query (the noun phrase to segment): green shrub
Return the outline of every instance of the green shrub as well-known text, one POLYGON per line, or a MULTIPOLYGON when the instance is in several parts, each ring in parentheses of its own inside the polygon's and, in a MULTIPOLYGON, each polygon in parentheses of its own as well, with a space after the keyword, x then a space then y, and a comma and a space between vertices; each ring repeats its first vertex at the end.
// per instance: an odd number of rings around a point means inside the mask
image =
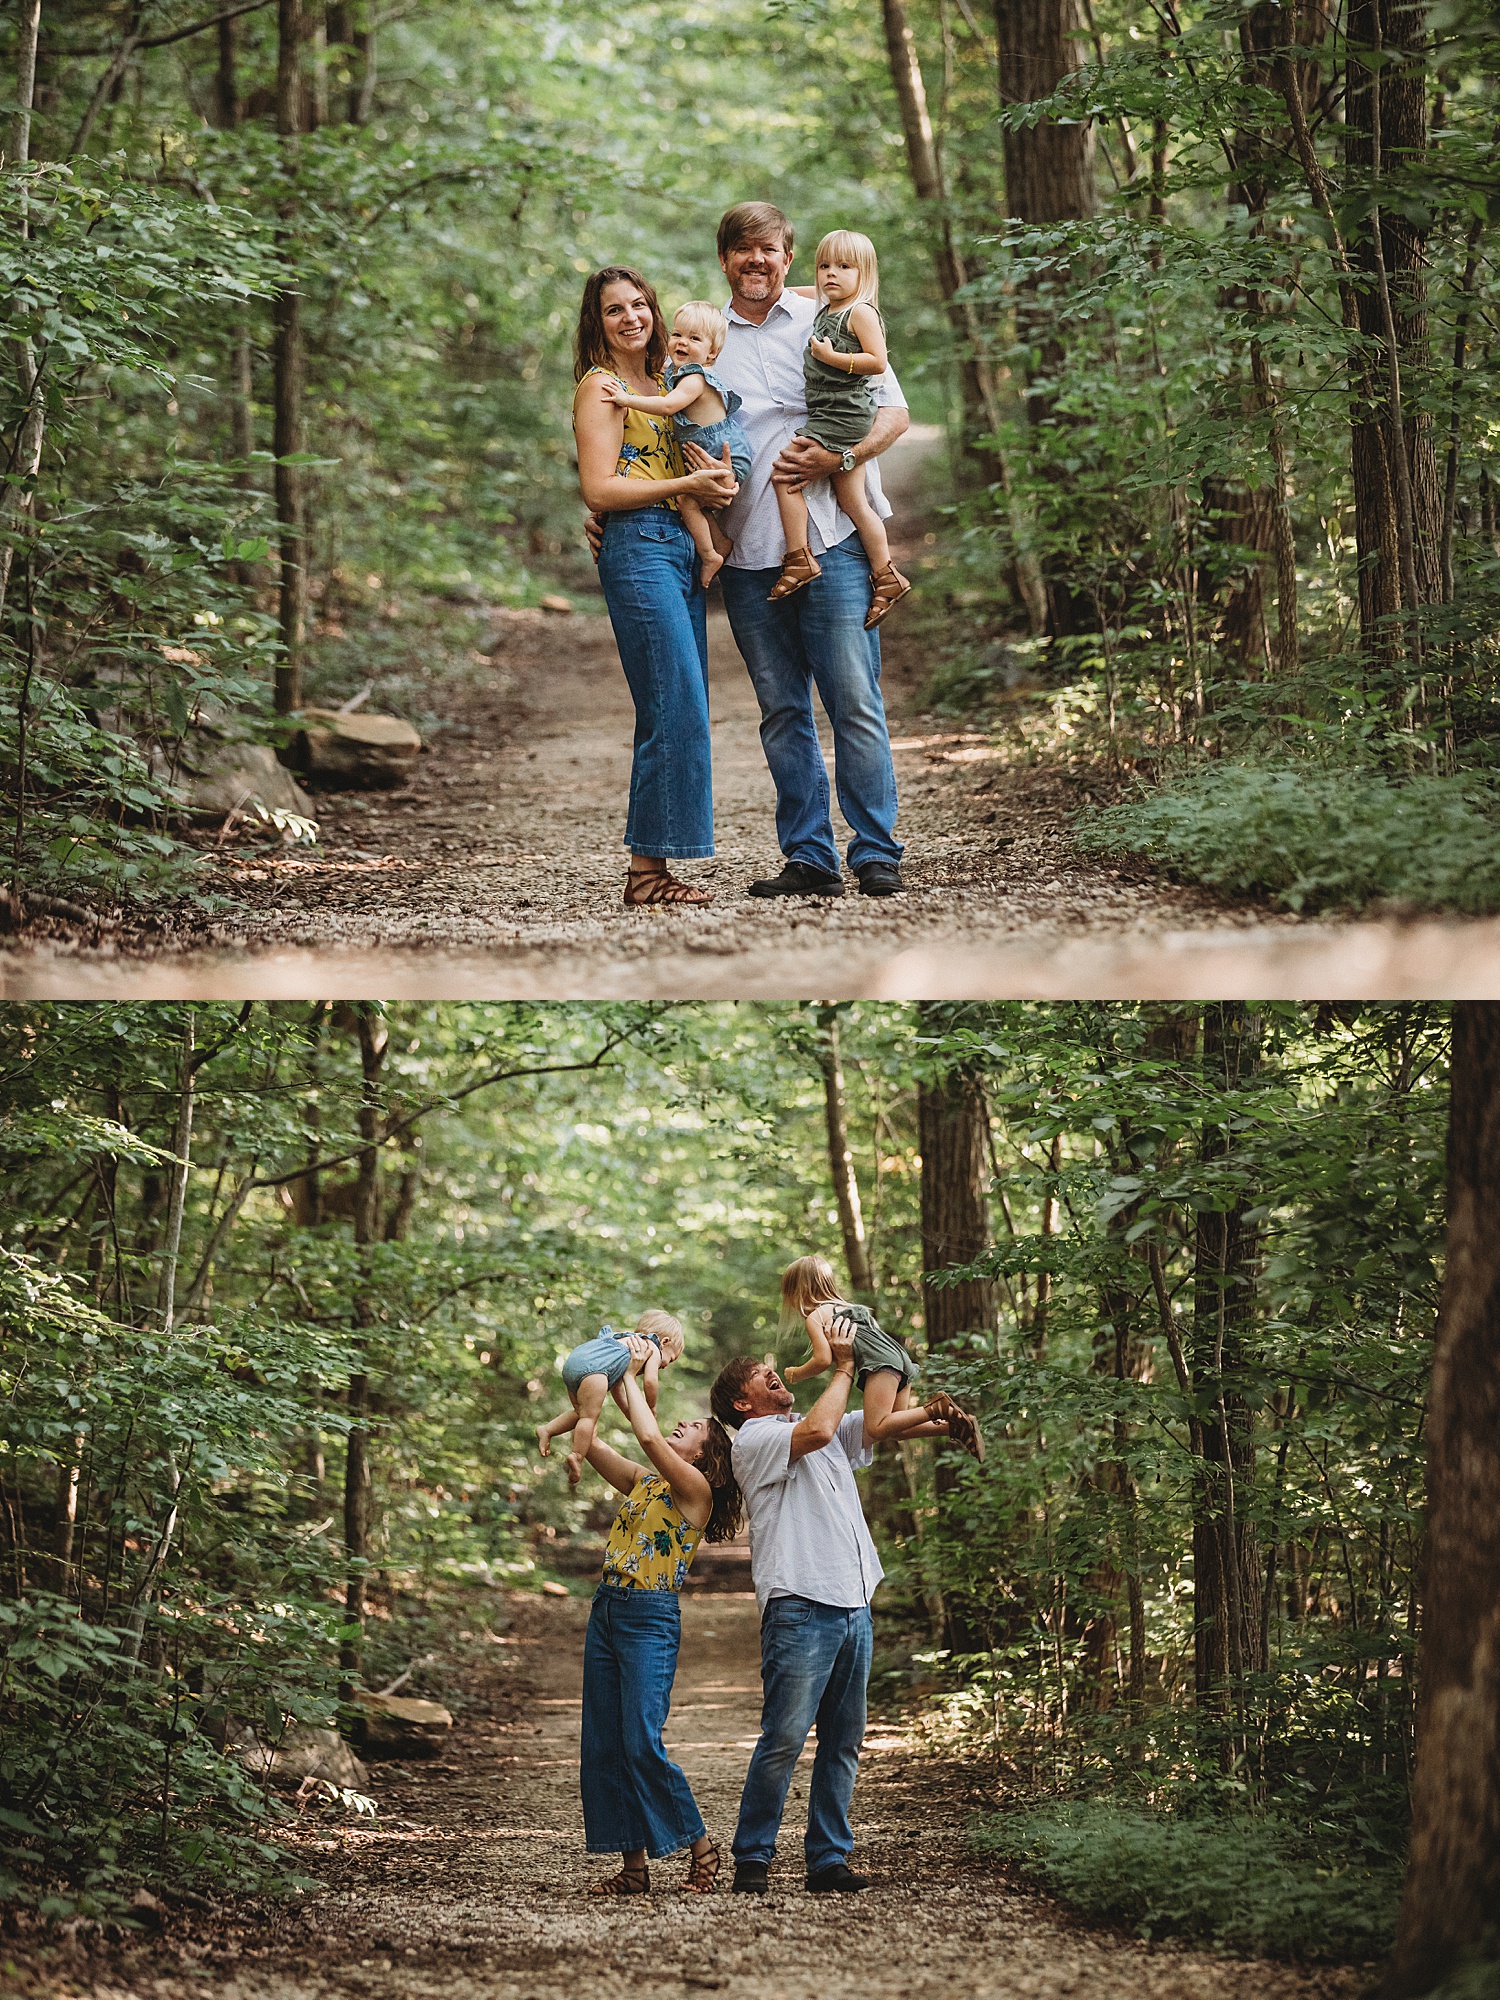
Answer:
POLYGON ((1321 1853, 1310 1835, 1278 1815, 1168 1816, 1094 1799, 984 1817, 973 1829, 973 1844, 981 1853, 1016 1861, 1026 1876, 1088 1916, 1128 1923, 1144 1938, 1172 1936, 1208 1941, 1227 1950, 1283 1958, 1343 1960, 1376 1956, 1388 1948, 1394 1933, 1402 1870, 1395 1858, 1344 1851, 1321 1853))
POLYGON ((1082 818, 1076 831, 1080 845, 1091 851, 1140 854, 1193 880, 1236 892, 1264 890, 1293 911, 1338 905, 1359 906, 1375 897, 1475 913, 1500 908, 1500 785, 1489 773, 1421 774, 1398 780, 1372 769, 1278 765, 1247 761, 1208 764, 1148 795, 1082 818))

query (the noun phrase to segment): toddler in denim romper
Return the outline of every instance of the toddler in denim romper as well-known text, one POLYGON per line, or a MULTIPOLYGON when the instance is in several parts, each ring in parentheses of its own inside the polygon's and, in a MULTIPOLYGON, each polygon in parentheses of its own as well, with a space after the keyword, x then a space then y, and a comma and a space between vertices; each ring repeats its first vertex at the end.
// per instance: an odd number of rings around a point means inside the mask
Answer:
MULTIPOLYGON (((750 474, 752 458, 748 438, 737 416, 743 400, 712 371, 728 329, 721 309, 706 301, 690 301, 677 310, 668 343, 667 394, 655 397, 634 396, 620 381, 607 381, 604 393, 616 407, 671 417, 678 441, 697 445, 712 458, 720 460, 727 444, 734 472, 742 486, 750 474)), ((678 508, 700 554, 700 578, 705 588, 721 567, 732 545, 713 518, 694 500, 679 496, 678 508)))
MULTIPOLYGON (((541 1455, 550 1457, 552 1438, 573 1431, 573 1448, 566 1461, 570 1484, 580 1482, 583 1462, 592 1445, 605 1396, 612 1392, 623 1409, 625 1405, 620 1385, 631 1363, 625 1337, 606 1324, 596 1336, 574 1347, 564 1359, 561 1372, 572 1407, 535 1429, 541 1455)), ((659 1369, 679 1359, 685 1346, 682 1325, 671 1313, 651 1308, 642 1314, 634 1333, 650 1342, 655 1350, 642 1371, 642 1390, 651 1409, 656 1410, 659 1369)))

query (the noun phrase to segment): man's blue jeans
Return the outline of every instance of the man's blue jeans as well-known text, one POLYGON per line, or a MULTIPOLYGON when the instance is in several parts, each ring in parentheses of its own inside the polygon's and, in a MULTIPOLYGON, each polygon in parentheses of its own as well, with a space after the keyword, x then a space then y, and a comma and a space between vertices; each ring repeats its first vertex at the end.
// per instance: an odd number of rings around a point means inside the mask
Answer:
POLYGON ((816 1724, 817 1748, 811 1777, 805 1855, 809 1875, 848 1860, 854 1843, 848 1815, 866 1723, 866 1696, 872 1649, 872 1622, 868 1607, 844 1609, 793 1596, 770 1599, 761 1623, 763 1700, 761 1732, 747 1773, 732 1850, 737 1860, 768 1862, 774 1857, 788 1786, 810 1729, 816 1724))
POLYGON ((660 505, 608 514, 597 570, 637 716, 625 844, 637 855, 675 859, 707 858, 714 853, 705 597, 698 579, 696 549, 676 510, 660 505))
POLYGON ((761 710, 761 743, 776 787, 778 841, 784 856, 834 875, 841 866, 832 828, 828 779, 811 703, 814 684, 833 727, 835 780, 840 808, 853 833, 847 856, 853 869, 872 861, 898 862, 904 849, 893 835, 897 809, 896 783, 881 689, 879 634, 862 630, 870 599, 869 566, 856 535, 821 554, 822 575, 796 594, 772 604, 767 596, 780 571, 725 568, 719 574, 733 635, 749 672, 761 710))
POLYGON ((624 1588, 601 1583, 594 1597, 585 1641, 580 1772, 587 1847, 590 1853, 645 1850, 651 1860, 671 1855, 703 1836, 705 1826, 682 1770, 668 1759, 663 1742, 680 1640, 680 1610, 676 1591, 624 1588))

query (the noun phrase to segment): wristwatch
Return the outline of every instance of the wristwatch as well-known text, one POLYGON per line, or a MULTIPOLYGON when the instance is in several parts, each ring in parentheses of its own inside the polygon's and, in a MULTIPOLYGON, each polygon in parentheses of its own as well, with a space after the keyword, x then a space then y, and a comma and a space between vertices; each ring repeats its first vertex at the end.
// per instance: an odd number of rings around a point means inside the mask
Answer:
POLYGON ((846 448, 840 455, 840 470, 845 473, 853 472, 857 463, 854 451, 846 448))

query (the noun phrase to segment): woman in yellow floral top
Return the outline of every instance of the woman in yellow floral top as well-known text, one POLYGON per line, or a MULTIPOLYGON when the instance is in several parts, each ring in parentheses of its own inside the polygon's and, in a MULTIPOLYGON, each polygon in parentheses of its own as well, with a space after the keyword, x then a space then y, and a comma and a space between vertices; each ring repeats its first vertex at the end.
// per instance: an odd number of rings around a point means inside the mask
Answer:
POLYGON ((596 1895, 644 1894, 649 1891, 648 1861, 691 1848, 686 1890, 704 1894, 712 1889, 721 1864, 683 1773, 667 1756, 662 1741, 680 1641, 679 1593, 701 1540, 728 1541, 738 1530, 741 1499, 732 1473, 729 1437, 713 1417, 681 1423, 665 1438, 638 1382, 650 1343, 631 1338, 631 1371, 622 1380, 626 1414, 654 1472, 594 1438, 587 1461, 625 1496, 612 1526, 585 1642, 580 1778, 588 1851, 621 1853, 621 1872, 595 1888, 596 1895))
POLYGON ((654 290, 643 276, 629 267, 609 266, 591 276, 584 287, 576 338, 573 419, 582 497, 603 527, 598 573, 637 717, 625 839, 630 855, 623 900, 629 907, 710 902, 708 893, 673 876, 669 861, 712 857, 714 850, 705 606, 695 546, 676 505, 680 496, 721 507, 739 490, 731 464, 685 473, 671 417, 624 410, 611 402, 604 385, 615 382, 637 397, 662 394, 668 335, 654 290))

